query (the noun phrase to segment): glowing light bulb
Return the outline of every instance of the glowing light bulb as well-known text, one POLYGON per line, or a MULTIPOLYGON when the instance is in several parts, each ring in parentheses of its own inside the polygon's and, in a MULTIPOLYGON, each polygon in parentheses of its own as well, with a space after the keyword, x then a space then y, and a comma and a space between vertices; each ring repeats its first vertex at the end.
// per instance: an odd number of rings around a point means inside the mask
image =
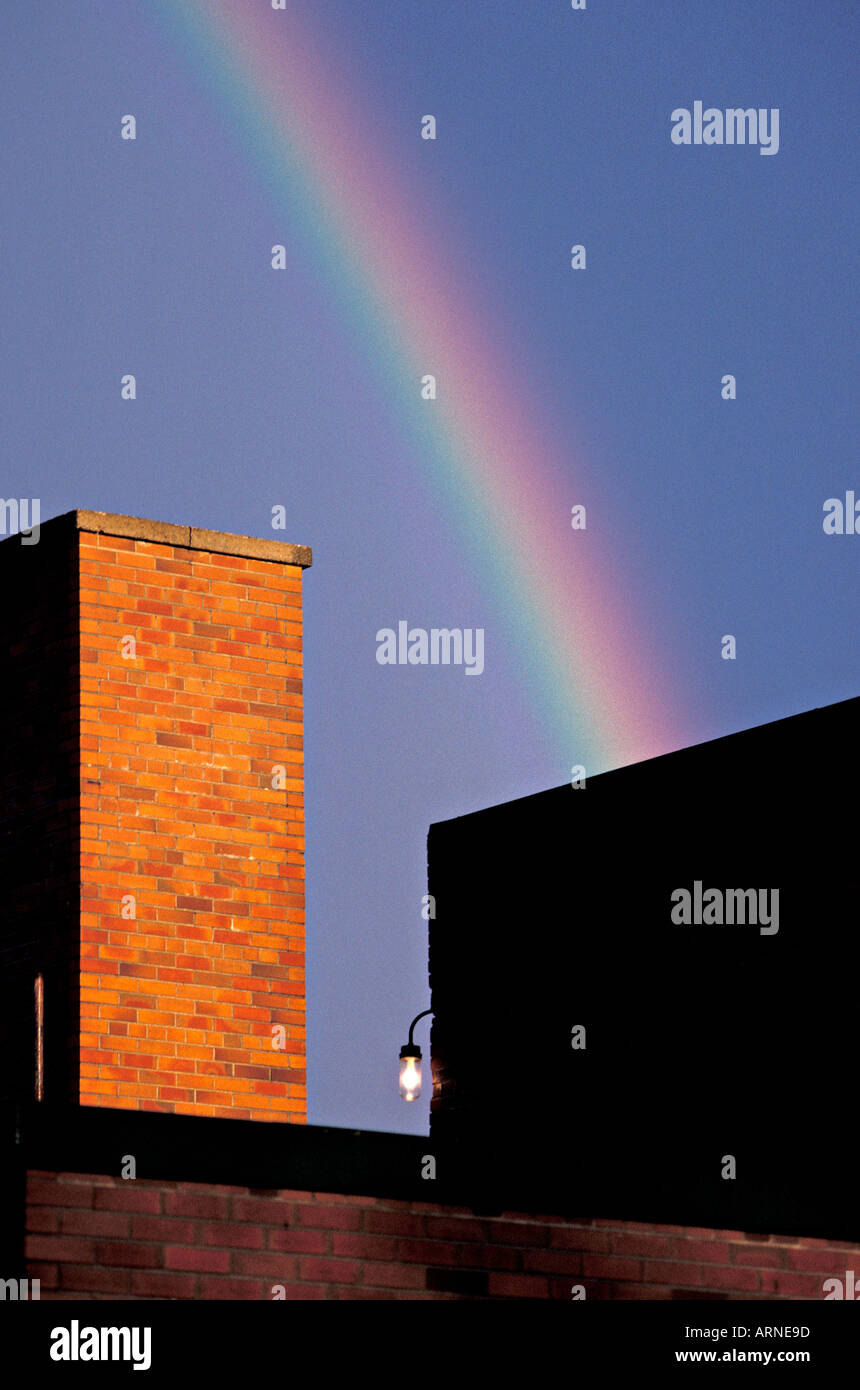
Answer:
POLYGON ((419 1049, 414 1048, 406 1052, 405 1048, 401 1051, 399 1081, 400 1094, 405 1101, 412 1101, 418 1098, 421 1092, 421 1054, 419 1049))

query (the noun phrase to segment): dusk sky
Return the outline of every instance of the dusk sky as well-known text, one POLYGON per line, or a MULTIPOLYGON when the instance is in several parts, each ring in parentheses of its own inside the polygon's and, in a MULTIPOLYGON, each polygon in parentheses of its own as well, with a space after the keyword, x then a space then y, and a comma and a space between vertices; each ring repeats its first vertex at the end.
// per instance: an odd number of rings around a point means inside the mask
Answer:
MULTIPOLYGON (((40 499, 41 519, 83 507, 310 545, 314 559, 304 578, 308 932, 308 1119, 312 1124, 425 1133, 430 1089, 412 1106, 397 1096, 397 1056, 412 1017, 427 1006, 426 838, 429 824, 570 781, 573 764, 589 775, 857 695, 859 535, 825 533, 826 500, 860 494, 856 452, 856 157, 852 100, 857 8, 847 0, 659 0, 589 0, 583 12, 563 0, 290 0, 278 11, 266 0, 23 0, 0 11, 3 331, 0 495, 40 499), (408 627, 484 630, 484 667, 378 664, 377 631, 408 627), (779 111, 779 146, 672 143, 673 111, 703 108, 779 111), (137 399, 121 399, 121 377, 135 375, 137 399), (425 374, 436 376, 436 400, 421 398, 425 374), (286 507, 286 530, 272 530, 272 508, 286 507), (570 525, 575 505, 586 507, 585 530, 570 525), (425 116, 436 117, 436 139, 421 138, 425 116), (585 268, 572 268, 572 246, 585 247, 585 268), (284 269, 272 268, 273 246, 285 246, 284 269), (137 138, 120 138, 130 113, 137 138)), ((516 1004, 516 979, 486 1029, 504 1053, 516 1004)), ((487 949, 505 898, 505 863, 487 889, 487 949)), ((570 931, 576 931, 576 846, 571 846, 570 931)), ((816 770, 798 766, 799 797, 816 770)), ((428 1056, 428 1020, 415 1033, 428 1056)))

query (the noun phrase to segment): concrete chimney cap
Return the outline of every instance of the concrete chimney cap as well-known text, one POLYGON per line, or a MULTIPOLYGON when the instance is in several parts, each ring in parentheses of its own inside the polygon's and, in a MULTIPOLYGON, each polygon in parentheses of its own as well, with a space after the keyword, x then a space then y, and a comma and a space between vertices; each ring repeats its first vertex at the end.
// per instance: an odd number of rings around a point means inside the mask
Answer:
POLYGON ((269 539, 258 538, 202 528, 151 520, 133 516, 82 509, 77 509, 43 522, 42 533, 55 526, 59 531, 63 525, 82 531, 146 541, 173 546, 246 557, 307 568, 312 565, 312 552, 310 547, 269 539))

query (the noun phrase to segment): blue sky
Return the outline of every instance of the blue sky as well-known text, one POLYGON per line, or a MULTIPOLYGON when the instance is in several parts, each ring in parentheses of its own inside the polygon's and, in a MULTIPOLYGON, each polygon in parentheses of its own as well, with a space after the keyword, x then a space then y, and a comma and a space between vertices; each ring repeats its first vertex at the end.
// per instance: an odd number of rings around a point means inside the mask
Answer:
MULTIPOLYGON (((396 1057, 412 1016, 426 1006, 425 839, 429 823, 564 782, 576 752, 559 746, 532 697, 499 607, 403 427, 363 342, 246 162, 228 119, 144 0, 46 2, 0 13, 3 338, 0 495, 40 498, 43 518, 80 506, 310 544, 315 566, 305 577, 308 836, 309 1118, 312 1123, 419 1132, 427 1128, 427 1099, 408 1107, 396 1095, 396 1057), (374 634, 402 618, 420 626, 484 627, 487 669, 477 680, 456 669, 378 667, 374 634), (119 118, 132 111, 139 122, 135 144, 119 140, 119 118), (267 248, 288 245, 287 274, 272 274, 267 248), (119 378, 134 371, 139 400, 120 400, 119 378), (287 531, 271 532, 271 507, 287 506, 287 531)), ((823 534, 823 501, 857 491, 852 237, 857 210, 849 72, 857 34, 851 3, 592 0, 577 14, 561 0, 469 0, 468 5, 295 0, 310 17, 332 72, 366 99, 369 143, 445 234, 445 260, 506 355, 571 487, 613 549, 616 582, 697 742, 857 694, 858 537, 823 534), (780 152, 767 158, 750 147, 674 147, 669 137, 672 109, 704 105, 779 108, 780 152), (438 116, 437 142, 418 139, 424 112, 438 116), (568 247, 587 245, 587 271, 571 272, 568 247), (737 635, 738 660, 720 660, 722 634, 737 635), (720 379, 737 376, 737 400, 721 400, 720 379)), ((488 896, 504 897, 504 865, 488 896)))

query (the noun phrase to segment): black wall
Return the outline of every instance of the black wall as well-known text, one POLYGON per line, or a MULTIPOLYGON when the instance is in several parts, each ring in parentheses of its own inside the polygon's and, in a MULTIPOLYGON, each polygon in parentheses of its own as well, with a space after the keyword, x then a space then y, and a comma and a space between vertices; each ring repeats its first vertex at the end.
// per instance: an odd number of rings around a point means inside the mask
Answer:
POLYGON ((44 983, 44 1096, 54 1102, 77 1100, 80 1056, 80 769, 78 544, 76 528, 63 518, 42 534, 38 544, 26 547, 17 533, 0 542, 0 885, 0 1098, 28 1101, 34 1094, 35 1052, 34 979, 40 973, 44 983))
POLYGON ((564 787, 431 827, 429 839, 429 890, 437 901, 430 937, 434 1069, 439 1093, 432 1106, 431 1135, 460 1149, 488 1185, 508 1182, 513 1170, 540 1203, 560 1200, 587 1215, 858 1238, 860 1226, 857 1167, 860 878, 856 814, 860 698, 589 779, 583 790, 564 787), (707 888, 779 888, 779 931, 765 936, 754 926, 681 926, 671 923, 672 890, 707 888), (586 1026, 586 1050, 571 1048, 571 1028, 586 1026), (736 1180, 721 1177, 723 1155, 736 1158, 736 1180))

